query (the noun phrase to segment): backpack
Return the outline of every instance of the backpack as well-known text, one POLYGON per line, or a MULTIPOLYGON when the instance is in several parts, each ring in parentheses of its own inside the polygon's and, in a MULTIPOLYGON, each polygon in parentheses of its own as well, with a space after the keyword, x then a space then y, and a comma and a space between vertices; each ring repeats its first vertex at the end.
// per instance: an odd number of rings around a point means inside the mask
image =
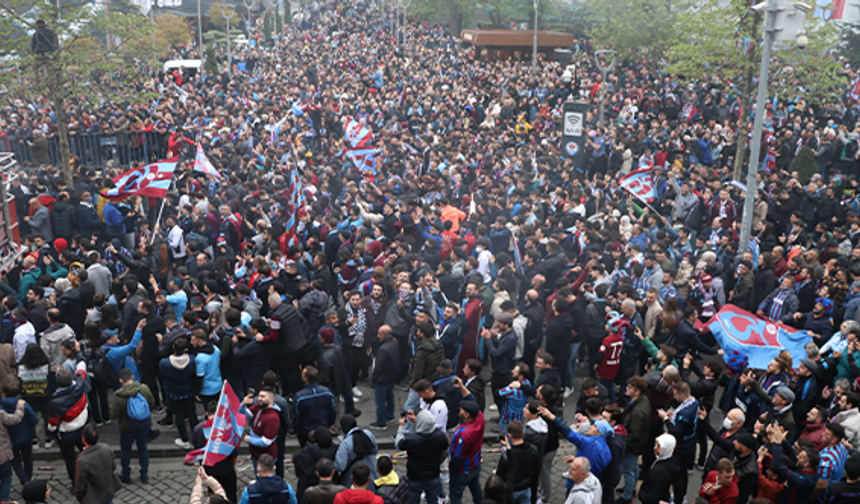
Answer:
POLYGON ((108 360, 104 350, 98 349, 94 354, 89 363, 93 381, 97 385, 109 390, 115 389, 118 384, 118 373, 113 369, 108 360))
POLYGON ((151 426, 151 414, 148 400, 139 392, 127 400, 126 412, 127 414, 129 427, 133 430, 148 428, 151 426))

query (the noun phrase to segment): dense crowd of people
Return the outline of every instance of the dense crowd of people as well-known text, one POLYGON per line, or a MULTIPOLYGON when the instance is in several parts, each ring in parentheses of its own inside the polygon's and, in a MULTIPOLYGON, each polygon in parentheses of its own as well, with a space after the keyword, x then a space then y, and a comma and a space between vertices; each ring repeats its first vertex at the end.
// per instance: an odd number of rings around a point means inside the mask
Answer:
MULTIPOLYGON (((405 44, 398 44, 374 4, 332 2, 272 40, 235 51, 236 70, 156 72, 138 88, 160 93, 152 103, 67 102, 72 133, 113 126, 150 134, 152 160, 180 156, 168 199, 130 196, 118 202, 101 195, 127 167, 112 166, 97 175, 78 151, 72 185, 42 155, 23 165, 12 183, 26 255, 3 279, 0 339, 0 501, 8 500, 14 473, 23 484, 32 480, 32 447, 59 445, 74 492, 81 502, 106 503, 131 476, 131 448, 138 447, 141 484, 149 482, 147 444, 161 433, 154 424, 177 429, 176 445, 188 450, 205 447, 224 382, 241 398, 256 481, 239 493, 234 453, 199 473, 191 502, 350 504, 460 503, 467 487, 475 503, 682 503, 694 485, 703 504, 847 503, 860 492, 860 370, 860 208, 853 198, 857 182, 856 102, 848 93, 836 102, 802 94, 769 104, 759 184, 748 191, 731 181, 742 95, 717 79, 686 83, 643 61, 622 62, 603 83, 583 42, 570 67, 542 59, 535 74, 528 63, 505 57, 484 62, 443 27, 410 20, 405 44), (811 334, 803 356, 782 352, 763 369, 752 369, 745 354, 723 350, 704 324, 728 304, 811 334), (587 101, 587 164, 576 167, 560 148, 562 104, 569 99, 587 101), (372 133, 367 145, 378 149, 373 169, 362 169, 342 155, 351 119, 372 133), (619 178, 637 168, 650 169, 657 198, 646 207, 619 188, 619 178), (551 468, 563 438, 572 445, 565 496, 553 490, 551 468), (482 488, 482 443, 496 429, 505 453, 482 488), (407 459, 405 473, 380 456, 376 435, 387 431, 407 459), (120 474, 111 481, 115 457, 97 433, 114 420, 120 428, 120 474), (738 251, 744 198, 755 197, 751 247, 738 251), (356 400, 372 390, 374 409, 369 427, 358 427, 356 400), (818 173, 804 175, 788 169, 806 147, 812 151, 818 173), (221 177, 191 170, 199 144, 221 177), (298 481, 295 489, 284 480, 284 461, 291 456, 298 481), (605 90, 606 127, 599 127, 596 109, 605 90), (395 402, 395 387, 409 392, 404 404, 395 402), (284 446, 293 437, 301 446, 292 456, 284 446)), ((0 111, 1 135, 41 145, 57 131, 50 106, 20 99, 0 111)), ((175 57, 194 56, 193 48, 181 48, 175 57)), ((845 67, 846 90, 855 73, 845 67)), ((38 481, 34 495, 49 491, 38 481)))

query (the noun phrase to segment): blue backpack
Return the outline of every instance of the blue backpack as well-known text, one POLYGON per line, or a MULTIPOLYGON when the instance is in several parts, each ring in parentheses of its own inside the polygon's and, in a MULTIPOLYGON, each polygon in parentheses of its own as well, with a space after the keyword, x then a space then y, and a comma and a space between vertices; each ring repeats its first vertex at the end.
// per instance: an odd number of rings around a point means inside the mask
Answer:
POLYGON ((127 400, 127 409, 128 425, 132 430, 136 430, 151 427, 151 414, 148 402, 139 391, 135 396, 131 397, 127 400))

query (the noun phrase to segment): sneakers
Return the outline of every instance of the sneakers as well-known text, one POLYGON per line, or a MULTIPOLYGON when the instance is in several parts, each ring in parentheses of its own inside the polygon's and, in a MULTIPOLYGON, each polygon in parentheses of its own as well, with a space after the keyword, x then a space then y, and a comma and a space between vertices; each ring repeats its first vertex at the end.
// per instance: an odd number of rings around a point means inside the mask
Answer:
POLYGON ((387 430, 388 426, 387 424, 383 425, 375 424, 377 423, 372 423, 370 426, 371 429, 380 431, 387 430))
POLYGON ((104 421, 104 425, 108 426, 111 425, 111 419, 107 419, 104 421))
POLYGON ((165 413, 164 407, 160 406, 151 410, 151 415, 161 415, 165 413))
POLYGON ((357 409, 355 409, 351 412, 349 412, 349 414, 356 418, 360 417, 361 413, 361 411, 357 409))
POLYGON ((162 419, 157 421, 157 424, 161 426, 167 426, 165 427, 173 426, 173 422, 172 419, 164 418, 162 419))
POLYGON ((45 442, 45 446, 44 447, 45 449, 49 449, 53 448, 54 444, 54 442, 53 440, 49 440, 45 442))
POLYGON ((189 442, 188 441, 184 441, 180 438, 175 438, 174 443, 178 446, 186 450, 190 450, 193 449, 193 445, 189 442))
POLYGON ((160 430, 156 429, 150 429, 147 434, 147 440, 148 442, 152 442, 154 440, 161 434, 160 430))
POLYGON ((142 484, 147 484, 149 483, 149 479, 148 476, 141 476, 140 480, 142 484))
POLYGON ((446 497, 438 497, 438 504, 448 504, 448 498, 446 497))
POLYGON ((363 397, 363 393, 361 391, 358 387, 353 387, 352 390, 353 396, 357 398, 359 398, 363 397))
POLYGON ((574 388, 572 387, 566 387, 564 393, 563 397, 566 399, 567 398, 574 393, 574 388))
POLYGON ((703 464, 697 464, 696 467, 697 470, 704 472, 705 469, 705 465, 703 464))
POLYGON ((124 484, 130 484, 132 483, 132 479, 130 477, 124 476, 120 475, 122 476, 119 476, 120 481, 124 484))
POLYGON ((104 426, 104 423, 102 422, 96 422, 97 429, 98 428, 100 428, 104 426))
POLYGON ((492 411, 498 411, 498 406, 495 404, 491 404, 488 409, 492 411))

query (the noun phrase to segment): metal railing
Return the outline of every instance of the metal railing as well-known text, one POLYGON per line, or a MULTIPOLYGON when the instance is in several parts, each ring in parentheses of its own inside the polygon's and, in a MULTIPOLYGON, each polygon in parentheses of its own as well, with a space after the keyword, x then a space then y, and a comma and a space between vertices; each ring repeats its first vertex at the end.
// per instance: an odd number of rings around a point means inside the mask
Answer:
MULTIPOLYGON (((102 169, 109 165, 121 167, 137 163, 146 163, 163 159, 166 154, 169 134, 160 134, 151 130, 150 132, 124 132, 112 134, 77 132, 69 135, 70 151, 79 166, 102 169)), ((0 152, 13 152, 19 163, 34 163, 32 151, 28 143, 12 137, 2 137, 0 141, 0 152)), ((60 163, 60 151, 57 136, 48 138, 50 162, 57 167, 60 163)))

